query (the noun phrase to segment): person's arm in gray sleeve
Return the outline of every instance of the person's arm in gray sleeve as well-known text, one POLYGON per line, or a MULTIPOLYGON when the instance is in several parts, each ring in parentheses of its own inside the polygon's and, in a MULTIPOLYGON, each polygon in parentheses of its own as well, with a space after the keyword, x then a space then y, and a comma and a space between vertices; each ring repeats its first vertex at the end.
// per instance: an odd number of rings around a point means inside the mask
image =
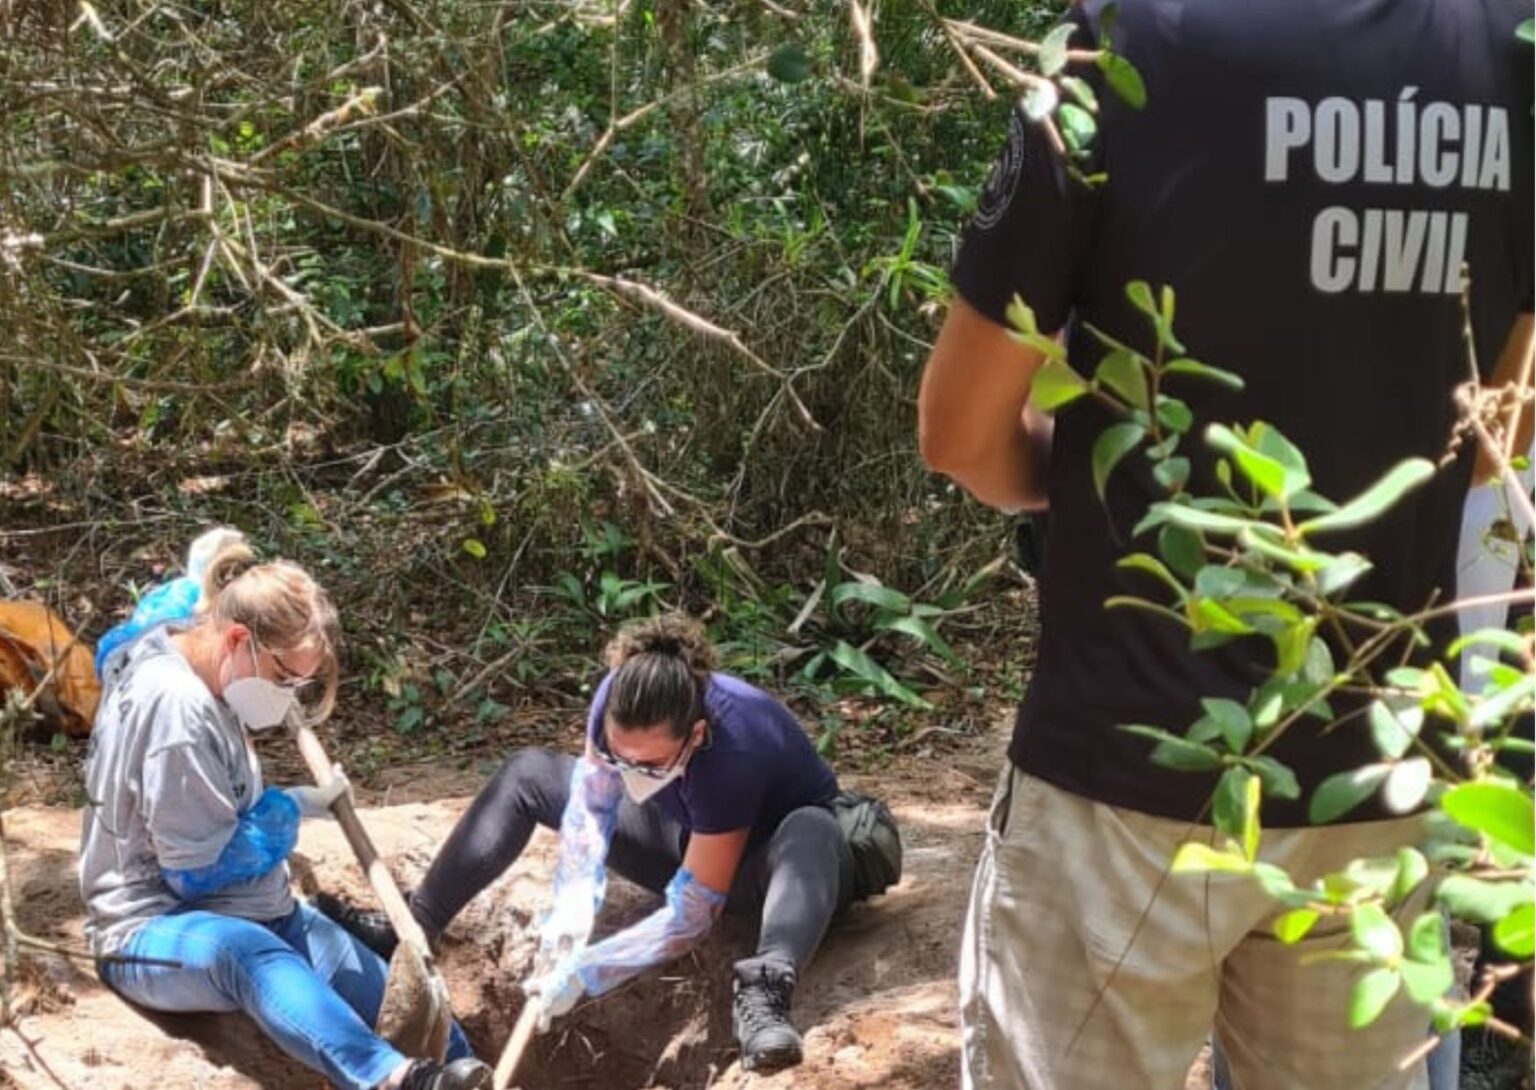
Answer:
POLYGON ((270 788, 244 813, 238 810, 228 778, 212 753, 190 740, 153 748, 146 757, 142 780, 146 823, 164 881, 181 900, 193 901, 234 884, 263 876, 287 858, 296 843, 300 813, 294 800, 278 788, 270 788))

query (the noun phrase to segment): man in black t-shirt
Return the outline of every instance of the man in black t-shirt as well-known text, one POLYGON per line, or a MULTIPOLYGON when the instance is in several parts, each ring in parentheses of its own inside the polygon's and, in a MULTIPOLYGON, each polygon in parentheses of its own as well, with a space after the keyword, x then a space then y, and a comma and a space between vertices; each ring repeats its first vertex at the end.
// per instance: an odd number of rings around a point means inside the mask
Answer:
MULTIPOLYGON (((1084 398, 1052 423, 1023 410, 1041 356, 1008 337, 1004 309, 1019 294, 1048 334, 1064 330, 1070 358, 1090 374, 1100 354, 1085 324, 1147 348, 1145 320, 1126 302, 1125 283, 1140 279, 1176 290, 1178 334, 1192 355, 1242 376, 1241 392, 1175 377, 1167 391, 1188 401, 1200 421, 1270 420, 1308 456, 1318 494, 1347 499, 1406 457, 1442 458, 1456 420, 1451 390, 1466 377, 1460 270, 1470 269, 1472 332, 1486 359, 1531 351, 1531 52, 1514 31, 1530 9, 1519 1, 1121 0, 1113 44, 1143 75, 1148 103, 1134 111, 1103 87, 1094 167, 1109 179, 1092 190, 1073 178, 1041 129, 1017 110, 952 274, 958 295, 928 362, 919 401, 922 457, 984 502, 1009 510, 1050 508, 1038 665, 1018 718, 977 876, 962 962, 966 1086, 1003 1088, 1175 1087, 1213 1020, 1240 1086, 1363 1090, 1411 1085, 1396 1063, 1424 1037, 1426 1016, 1401 997, 1367 1030, 1348 1030, 1347 1007, 1359 967, 1335 961, 1304 968, 1268 931, 1279 910, 1248 878, 1164 879, 1170 855, 1199 825, 1216 779, 1152 765, 1147 741, 1117 728, 1143 722, 1180 733, 1199 716, 1200 697, 1246 698, 1256 679, 1240 648, 1194 653, 1184 632, 1151 614, 1103 607, 1113 595, 1147 596, 1149 588, 1115 559, 1144 547, 1131 530, 1160 491, 1139 457, 1120 463, 1101 502, 1092 485, 1090 449, 1112 417, 1084 398)), ((1359 856, 1385 854, 1421 838, 1422 823, 1365 805, 1328 830, 1306 828, 1305 801, 1326 776, 1379 759, 1359 720, 1331 730, 1297 723, 1269 752, 1297 772, 1302 799, 1265 805, 1266 856, 1304 882, 1359 856)), ((1471 457, 1467 451, 1375 523, 1327 545, 1361 551, 1376 564, 1351 595, 1413 611, 1453 589, 1457 531, 1471 457)), ((1095 49, 1101 3, 1073 8, 1077 49, 1095 49)), ((1346 939, 1324 921, 1299 952, 1336 950, 1346 939)))

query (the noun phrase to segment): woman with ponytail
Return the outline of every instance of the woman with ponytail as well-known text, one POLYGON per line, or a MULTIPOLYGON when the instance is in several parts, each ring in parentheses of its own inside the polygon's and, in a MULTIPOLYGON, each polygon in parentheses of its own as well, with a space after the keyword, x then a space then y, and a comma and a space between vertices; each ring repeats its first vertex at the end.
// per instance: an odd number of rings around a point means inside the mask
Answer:
MULTIPOLYGON (((429 937, 441 934, 460 909, 518 859, 537 824, 560 831, 551 909, 541 925, 539 958, 529 990, 539 1007, 541 1029, 584 995, 599 995, 651 967, 675 958, 704 937, 724 909, 762 914, 756 953, 734 964, 734 1025, 745 1069, 767 1072, 801 1060, 801 1038, 788 1019, 792 989, 836 913, 855 900, 881 891, 899 876, 899 841, 887 810, 873 800, 839 793, 837 781, 787 707, 743 680, 715 671, 713 653, 695 622, 673 615, 640 622, 622 630, 607 650, 608 669, 591 702, 583 754, 572 756, 531 749, 514 753, 461 819, 409 903, 429 937), (587 946, 609 867, 666 899, 657 912, 600 942, 587 946)), ((380 951, 391 949, 394 937, 383 917, 328 899, 319 904, 380 951)))
POLYGON ((333 707, 337 682, 338 617, 330 599, 307 573, 288 562, 261 563, 236 533, 224 539, 198 566, 202 581, 195 596, 195 615, 158 616, 104 657, 106 681, 85 770, 87 797, 79 871, 89 939, 102 981, 131 1003, 162 1012, 243 1011, 284 1051, 348 1090, 463 1090, 490 1085, 490 1071, 471 1057, 463 1034, 454 1026, 447 1065, 409 1060, 372 1032, 384 992, 386 965, 374 952, 292 895, 286 858, 294 846, 301 817, 323 817, 348 785, 339 770, 330 787, 265 787, 252 733, 282 727, 293 715, 322 720, 333 707))

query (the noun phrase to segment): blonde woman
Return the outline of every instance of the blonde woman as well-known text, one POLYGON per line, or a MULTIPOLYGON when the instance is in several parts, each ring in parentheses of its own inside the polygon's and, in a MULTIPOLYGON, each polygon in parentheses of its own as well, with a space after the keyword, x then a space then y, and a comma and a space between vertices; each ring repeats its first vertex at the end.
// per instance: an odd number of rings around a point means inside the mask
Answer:
POLYGON ((348 785, 339 775, 331 787, 266 788, 251 734, 281 726, 291 714, 323 719, 335 701, 339 620, 329 597, 304 570, 284 562, 259 564, 242 539, 226 541, 205 566, 196 619, 154 627, 111 656, 86 768, 87 806, 83 826, 79 879, 89 915, 86 930, 103 982, 130 1002, 161 1012, 244 1011, 284 1051, 347 1090, 467 1090, 490 1085, 490 1070, 472 1058, 462 1032, 454 1025, 446 1065, 406 1058, 372 1031, 383 995, 386 966, 377 955, 291 894, 287 862, 301 817, 323 817, 348 785))

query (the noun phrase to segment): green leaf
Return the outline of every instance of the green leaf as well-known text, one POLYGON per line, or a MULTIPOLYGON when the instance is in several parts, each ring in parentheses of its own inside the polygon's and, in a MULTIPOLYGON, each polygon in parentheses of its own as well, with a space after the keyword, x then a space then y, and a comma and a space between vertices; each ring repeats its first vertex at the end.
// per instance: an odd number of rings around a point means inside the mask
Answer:
POLYGON ((1424 723, 1424 711, 1417 701, 1397 696, 1390 696, 1373 702, 1369 708, 1368 717, 1372 737, 1378 751, 1384 759, 1394 760, 1406 753, 1424 723))
POLYGON ((1390 902, 1395 904, 1406 898, 1429 875, 1429 865, 1423 853, 1414 848, 1405 847, 1399 849, 1396 855, 1396 870, 1392 885, 1387 894, 1390 902))
POLYGON ((1501 628, 1484 628, 1468 634, 1454 641, 1447 649, 1445 657, 1450 660, 1462 655, 1470 646, 1488 646, 1500 651, 1515 655, 1524 654, 1525 640, 1517 633, 1501 628))
POLYGON ((1196 633, 1212 632, 1228 635, 1248 635, 1256 630, 1219 602, 1211 599, 1191 600, 1191 608, 1193 628, 1196 633))
POLYGON ((1253 522, 1243 528, 1238 537, 1239 544, 1258 553, 1265 558, 1274 560, 1299 573, 1315 572, 1326 566, 1332 559, 1331 555, 1304 548, 1292 548, 1276 540, 1279 533, 1276 528, 1260 522, 1253 522))
POLYGON ((1152 473, 1154 480, 1167 491, 1175 493, 1180 492, 1187 483, 1191 470, 1190 459, 1180 456, 1160 461, 1153 466, 1152 473))
POLYGON ((1536 44, 1536 20, 1531 19, 1527 19, 1517 25, 1516 32, 1517 39, 1528 44, 1536 44))
POLYGON ((1366 903, 1358 906, 1351 915, 1351 932, 1357 945, 1381 961, 1393 961, 1403 954, 1403 938, 1396 925, 1380 906, 1373 903, 1366 903))
POLYGON ((1190 841, 1179 845, 1171 864, 1171 872, 1175 874, 1186 874, 1211 872, 1234 873, 1248 873, 1253 869, 1252 864, 1235 851, 1220 851, 1207 844, 1197 841, 1190 841))
POLYGON ((1492 696, 1477 702, 1467 722, 1470 727, 1482 729, 1501 722, 1520 711, 1526 710, 1522 705, 1527 705, 1536 694, 1536 675, 1526 674, 1492 696))
POLYGON ((1238 754, 1243 752, 1252 736, 1253 724, 1246 708, 1235 701, 1224 698, 1203 698, 1200 703, 1206 715, 1216 722, 1230 750, 1238 754))
POLYGON ((1258 775, 1266 792, 1273 797, 1283 799, 1295 799, 1300 797, 1300 785, 1294 773, 1288 766, 1265 754, 1257 757, 1244 759, 1243 764, 1258 775))
POLYGON ((1234 373, 1210 366, 1190 358, 1182 357, 1170 361, 1165 366, 1165 371, 1172 374, 1183 374, 1208 380, 1233 390, 1241 390, 1244 386, 1244 380, 1234 373))
POLYGON ((1291 489, 1291 494, 1302 493, 1311 483, 1310 473, 1303 455, 1278 429, 1263 421, 1258 421, 1250 429, 1250 437, 1254 446, 1259 452, 1281 464, 1286 470, 1288 477, 1300 482, 1297 486, 1291 489))
POLYGON ((1123 557, 1116 562, 1116 567, 1125 570, 1136 570, 1145 572, 1158 579, 1168 587, 1181 602, 1187 597, 1187 591, 1163 563, 1146 553, 1135 553, 1123 557))
POLYGON ((1299 524, 1298 529, 1303 535, 1350 529, 1373 520, 1397 503, 1406 493, 1427 481, 1435 473, 1434 464, 1423 458, 1413 458, 1401 462, 1365 491, 1334 511, 1299 524))
POLYGON ((1418 807, 1424 799, 1432 780, 1432 768, 1428 759, 1423 757, 1413 757, 1395 763, 1383 784, 1382 793, 1383 806, 1390 812, 1396 814, 1406 813, 1418 807))
POLYGON ((1272 930, 1278 940, 1287 945, 1293 945, 1306 937, 1318 920, 1320 915, 1316 910, 1308 908, 1297 908, 1283 914, 1274 921, 1272 930))
POLYGON ((1205 563, 1204 546, 1198 533, 1180 525, 1165 525, 1159 530, 1158 549, 1160 554, 1174 572, 1186 579, 1194 579, 1205 563))
POLYGON ((1100 53, 1097 63, 1104 73, 1107 83, 1123 101, 1133 109, 1140 110, 1145 106, 1147 96, 1145 86, 1139 73, 1133 65, 1121 55, 1112 53, 1106 50, 1100 53))
POLYGON ((1309 820, 1315 824, 1327 823, 1347 813, 1376 792, 1388 775, 1391 766, 1384 764, 1372 764, 1332 775, 1319 784, 1309 801, 1308 812, 1309 820))
POLYGON ((1276 673, 1281 677, 1287 677, 1298 673, 1305 663, 1310 643, 1318 621, 1316 617, 1309 617, 1299 623, 1291 625, 1272 635, 1277 657, 1276 673))
POLYGON ((1252 865, 1252 874, 1269 897, 1287 904, 1298 905, 1310 900, 1310 895, 1297 890, 1289 875, 1284 869, 1273 864, 1259 862, 1252 865))
POLYGON ((1529 959, 1536 953, 1536 906, 1528 901, 1519 905, 1495 924, 1493 928, 1493 937, 1498 946, 1511 956, 1522 960, 1529 959))
POLYGON ((1161 426, 1183 435, 1192 427, 1194 418, 1192 411, 1184 401, 1161 393, 1157 399, 1156 414, 1161 426))
POLYGON ((1112 390, 1133 407, 1146 411, 1149 407, 1149 394, 1146 372, 1140 359, 1130 351, 1114 350, 1105 356, 1096 369, 1095 377, 1098 382, 1112 390))
POLYGON ((1162 766, 1181 771, 1207 771, 1221 766, 1221 760, 1216 751, 1205 745, 1190 742, 1160 728, 1142 725, 1125 725, 1120 728, 1127 732, 1156 740, 1158 744, 1151 754, 1152 761, 1162 766))
POLYGON ((1354 1029, 1361 1029, 1375 1021, 1398 991, 1401 981, 1398 971, 1390 968, 1376 968, 1365 974, 1355 983, 1351 994, 1349 1010, 1349 1026, 1354 1029))
POLYGON ((1326 596, 1335 594, 1351 585, 1373 568, 1371 562, 1356 552, 1345 552, 1324 565, 1316 574, 1319 593, 1326 596))
POLYGON ((1195 592, 1204 597, 1224 599, 1240 594, 1248 581, 1244 572, 1229 567, 1217 565, 1208 565, 1199 572, 1195 582, 1195 592))
POLYGON ((912 637, 952 666, 961 667, 961 661, 949 645, 943 639, 930 622, 923 618, 915 616, 905 616, 891 621, 879 623, 876 627, 883 631, 899 632, 912 637))
POLYGON ((461 543, 462 550, 472 557, 478 560, 485 559, 487 555, 487 550, 485 545, 477 539, 472 538, 465 538, 461 543))
POLYGON ((1406 944, 1406 956, 1413 960, 1426 963, 1433 963, 1443 958, 1446 952, 1444 944, 1445 922, 1442 916, 1437 912, 1425 912, 1416 917, 1409 929, 1406 944))
POLYGON ((1455 981, 1454 971, 1448 956, 1442 955, 1439 960, 1432 962, 1408 960, 1402 962, 1396 967, 1402 978, 1405 990, 1414 1001, 1422 1005, 1429 1005, 1444 998, 1455 981))
POLYGON ((1454 873, 1445 878, 1436 889, 1436 900, 1444 909, 1457 918, 1481 924, 1493 924, 1503 919, 1523 904, 1530 903, 1535 891, 1529 881, 1491 881, 1454 873))
POLYGON ((1057 116, 1064 141, 1071 150, 1080 151, 1087 148, 1092 142, 1097 130, 1097 123, 1093 115, 1083 108, 1072 103, 1062 102, 1057 109, 1057 116))
POLYGON ((1502 783, 1481 782, 1456 785, 1446 792, 1440 799, 1440 808, 1461 825, 1484 834, 1526 856, 1536 853, 1536 810, 1528 791, 1502 783))
POLYGON ((1047 360, 1036 372, 1031 385, 1030 404, 1039 411, 1049 413, 1057 410, 1087 393, 1089 388, 1082 378, 1065 363, 1047 360))
POLYGON ((1146 429, 1140 424, 1125 422, 1108 427, 1097 439, 1092 449, 1091 458, 1092 473, 1095 489, 1101 500, 1105 497, 1107 480, 1114 467, 1145 437, 1146 429))
POLYGON ((829 657, 840 666, 861 681, 908 706, 926 710, 932 707, 928 702, 899 682, 861 649, 840 640, 829 650, 829 657))
POLYGON ((1038 334, 1039 330, 1033 310, 1025 303, 1020 295, 1014 294, 1006 307, 1005 316, 1014 330, 1026 334, 1038 334))
POLYGON ((1216 828, 1234 839, 1240 839, 1243 834, 1247 786, 1251 776, 1245 768, 1231 767, 1224 772, 1218 781, 1212 804, 1212 823, 1216 828))
POLYGON ((1314 636, 1309 643, 1305 660, 1302 666, 1301 675, 1304 681, 1320 686, 1329 682, 1335 675, 1335 668, 1331 649, 1324 639, 1314 636))
POLYGON ((1097 112, 1098 108, 1097 96, 1088 82, 1078 77, 1069 75, 1062 75, 1057 81, 1061 88, 1074 98, 1080 106, 1090 111, 1097 112))
POLYGON ((1293 446, 1275 431, 1259 422, 1245 436, 1221 424, 1208 425, 1205 434, 1206 441, 1215 449, 1230 456, 1244 475, 1268 495, 1283 500, 1307 488, 1311 480, 1303 460, 1293 446))
POLYGON ((854 580, 838 584, 828 594, 829 604, 835 607, 850 601, 859 601, 893 613, 906 613, 911 607, 911 601, 908 596, 892 588, 854 580))
POLYGON ((1169 501, 1161 501, 1152 505, 1151 512, 1162 520, 1171 522, 1191 530, 1234 535, 1251 526, 1252 521, 1169 501))
POLYGON ((1073 24, 1065 23, 1054 27, 1040 44, 1037 59, 1041 74, 1048 77, 1054 76, 1064 68, 1067 62, 1068 45, 1075 28, 1073 24))
POLYGON ((1260 814, 1263 796, 1261 779, 1251 775, 1246 778, 1245 789, 1245 800, 1242 837, 1244 853, 1249 862, 1256 861, 1261 833, 1260 814))
POLYGON ((1140 311, 1147 316, 1157 319, 1161 319, 1161 314, 1155 302, 1151 288, 1147 281, 1140 280, 1132 280, 1125 285, 1125 293, 1129 301, 1140 311))
POLYGON ((767 66, 768 73, 775 79, 782 83, 791 84, 805 80, 811 74, 811 63, 803 48, 796 43, 785 43, 777 48, 770 57, 767 66))

